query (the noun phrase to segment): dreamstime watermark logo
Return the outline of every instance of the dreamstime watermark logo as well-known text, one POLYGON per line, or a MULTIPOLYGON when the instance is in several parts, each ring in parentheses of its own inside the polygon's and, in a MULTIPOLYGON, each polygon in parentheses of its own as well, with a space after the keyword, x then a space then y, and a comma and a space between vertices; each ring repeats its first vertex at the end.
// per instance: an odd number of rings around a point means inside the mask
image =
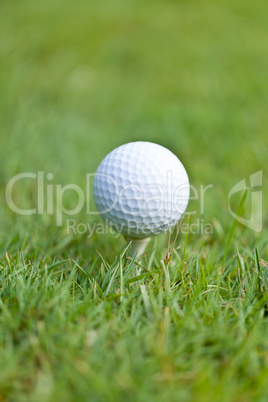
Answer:
MULTIPOLYGON (((89 215, 98 215, 97 211, 92 208, 92 183, 96 174, 87 174, 85 178, 85 184, 84 188, 72 183, 66 185, 54 184, 54 174, 40 171, 36 173, 28 172, 21 173, 12 177, 6 185, 6 201, 9 208, 16 214, 27 216, 36 214, 41 215, 45 214, 55 216, 55 222, 58 227, 66 224, 67 233, 86 235, 91 238, 94 233, 98 235, 110 232, 119 234, 125 232, 123 227, 108 226, 103 223, 87 223, 79 222, 74 218, 83 210, 89 215), (26 184, 35 190, 34 203, 27 208, 22 205, 20 194, 24 192, 24 188, 26 184), (66 198, 68 202, 66 207, 66 198)), ((184 184, 173 187, 172 176, 169 171, 165 183, 158 183, 140 187, 131 183, 121 189, 112 176, 106 176, 108 186, 107 191, 111 190, 114 197, 107 197, 108 201, 104 215, 117 208, 121 209, 122 218, 126 216, 130 216, 129 226, 131 230, 131 218, 133 223, 141 210, 145 217, 147 213, 161 216, 161 212, 169 210, 180 216, 186 207, 188 198, 192 201, 187 210, 187 215, 196 215, 195 221, 190 224, 182 223, 180 229, 181 233, 204 234, 211 234, 214 226, 209 222, 205 222, 205 207, 207 194, 215 187, 211 184, 205 186, 201 185, 197 188, 191 185, 184 184), (133 200, 139 199, 138 207, 132 208, 133 200)), ((249 228, 258 232, 262 230, 262 192, 260 188, 262 184, 262 170, 250 175, 250 186, 252 190, 252 210, 250 219, 238 215, 231 209, 231 199, 233 195, 247 188, 245 179, 233 186, 228 196, 228 207, 231 214, 236 220, 249 228)), ((160 231, 167 229, 163 227, 160 231)))

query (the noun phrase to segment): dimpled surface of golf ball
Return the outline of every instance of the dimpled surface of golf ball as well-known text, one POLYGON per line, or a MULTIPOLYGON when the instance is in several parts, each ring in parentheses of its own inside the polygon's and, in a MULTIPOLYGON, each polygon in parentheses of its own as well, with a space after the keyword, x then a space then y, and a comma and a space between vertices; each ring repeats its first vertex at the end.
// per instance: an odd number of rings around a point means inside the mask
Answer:
POLYGON ((143 238, 153 236, 167 230, 179 221, 188 204, 190 190, 188 177, 185 169, 181 162, 172 152, 160 145, 154 143, 138 141, 125 144, 115 149, 106 156, 100 164, 94 177, 93 188, 94 201, 98 211, 107 224, 120 233, 131 238, 143 238))

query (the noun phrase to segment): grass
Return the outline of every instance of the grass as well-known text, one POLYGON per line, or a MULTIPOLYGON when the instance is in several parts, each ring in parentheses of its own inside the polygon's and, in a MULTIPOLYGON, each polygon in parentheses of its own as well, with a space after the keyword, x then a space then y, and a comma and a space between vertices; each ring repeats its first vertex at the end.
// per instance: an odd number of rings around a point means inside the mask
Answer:
MULTIPOLYGON (((268 365, 267 278, 268 273, 267 224, 267 116, 266 109, 268 88, 266 76, 268 63, 266 2, 240 1, 190 1, 100 2, 40 1, 26 0, 22 3, 2 2, 0 17, 0 49, 2 62, 0 68, 0 161, 0 401, 164 401, 266 401, 268 365), (87 173, 94 173, 105 154, 120 144, 136 140, 154 141, 171 149, 183 162, 195 187, 212 184, 205 197, 204 212, 199 199, 190 201, 188 212, 197 210, 197 214, 190 216, 190 225, 201 220, 212 225, 211 233, 180 231, 175 244, 176 230, 152 239, 139 263, 133 264, 123 238, 110 233, 67 233, 67 216, 63 215, 63 226, 56 226, 56 185, 75 183, 85 190, 87 173), (8 208, 5 198, 6 185, 12 176, 20 172, 54 174, 50 182, 45 176, 45 195, 48 183, 53 185, 54 214, 19 216, 8 208), (228 210, 228 193, 236 183, 259 170, 263 171, 263 230, 258 234, 234 221, 228 210)), ((37 203, 36 181, 30 179, 16 186, 14 198, 18 205, 33 209, 37 203)), ((100 218, 88 214, 84 207, 74 218, 80 224, 100 225, 100 218)), ((72 209, 77 201, 71 192, 65 194, 64 205, 72 209)), ((249 217, 251 206, 249 190, 243 204, 243 215, 249 217)), ((237 209, 243 193, 232 201, 233 210, 237 209)))
POLYGON ((265 400, 267 371, 267 264, 262 260, 258 261, 253 253, 244 256, 237 253, 226 266, 219 268, 217 259, 212 257, 210 249, 206 248, 182 260, 177 252, 167 265, 152 259, 148 264, 134 267, 124 254, 111 265, 104 261, 97 260, 92 264, 83 264, 83 269, 76 261, 69 259, 48 266, 41 262, 30 263, 21 252, 12 257, 7 254, 1 263, 1 378, 0 387, 3 398, 11 395, 16 400, 100 400, 162 400, 166 398, 173 400, 265 400))

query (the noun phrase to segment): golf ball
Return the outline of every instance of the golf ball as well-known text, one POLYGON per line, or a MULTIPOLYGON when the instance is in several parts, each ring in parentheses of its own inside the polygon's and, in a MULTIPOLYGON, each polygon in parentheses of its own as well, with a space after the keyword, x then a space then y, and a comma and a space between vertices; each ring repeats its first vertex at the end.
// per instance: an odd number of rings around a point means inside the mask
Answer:
POLYGON ((190 189, 188 177, 185 168, 177 157, 169 150, 155 143, 138 141, 125 144, 115 149, 106 156, 100 164, 94 177, 93 190, 94 202, 99 213, 107 224, 125 236, 135 239, 140 239, 158 234, 167 230, 178 222, 186 209, 189 199, 190 189))

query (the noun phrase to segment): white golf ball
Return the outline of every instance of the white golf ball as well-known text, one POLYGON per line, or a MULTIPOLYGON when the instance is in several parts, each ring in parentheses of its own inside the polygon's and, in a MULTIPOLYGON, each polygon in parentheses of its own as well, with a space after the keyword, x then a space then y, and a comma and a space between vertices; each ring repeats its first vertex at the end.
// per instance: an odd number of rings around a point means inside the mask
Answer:
POLYGON ((185 168, 177 157, 169 150, 155 143, 139 141, 125 144, 115 149, 106 156, 99 166, 95 175, 93 186, 93 194, 96 208, 106 223, 125 236, 135 239, 139 239, 155 235, 167 230, 178 222, 186 209, 189 199, 190 191, 189 180, 185 168))

